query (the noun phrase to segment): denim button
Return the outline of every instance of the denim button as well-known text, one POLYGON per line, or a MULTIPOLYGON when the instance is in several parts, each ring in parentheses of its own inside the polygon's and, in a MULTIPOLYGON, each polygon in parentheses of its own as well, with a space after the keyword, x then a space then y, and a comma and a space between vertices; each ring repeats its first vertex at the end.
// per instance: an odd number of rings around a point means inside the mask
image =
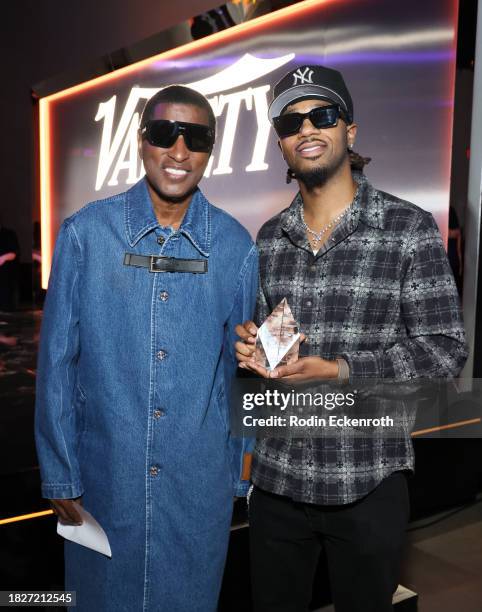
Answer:
POLYGON ((159 350, 156 356, 159 361, 160 361, 164 360, 167 355, 167 353, 163 350, 159 350))
POLYGON ((159 467, 154 465, 150 467, 150 475, 153 476, 157 476, 159 472, 159 467))
POLYGON ((165 238, 161 235, 157 237, 157 242, 159 245, 163 245, 165 241, 165 238))
POLYGON ((159 299, 164 302, 166 302, 167 301, 169 297, 169 293, 166 291, 161 291, 159 295, 159 299))
POLYGON ((154 410, 154 414, 153 412, 155 418, 158 419, 163 416, 165 415, 165 414, 164 410, 160 409, 158 409, 154 410))

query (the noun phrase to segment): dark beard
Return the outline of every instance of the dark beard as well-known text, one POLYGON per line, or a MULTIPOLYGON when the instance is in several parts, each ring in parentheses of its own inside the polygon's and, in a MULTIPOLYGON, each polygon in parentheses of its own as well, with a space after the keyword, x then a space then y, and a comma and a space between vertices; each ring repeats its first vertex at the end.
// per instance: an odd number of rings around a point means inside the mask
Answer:
POLYGON ((295 175, 296 179, 304 184, 308 191, 311 191, 317 188, 324 186, 328 180, 333 174, 330 168, 324 167, 320 167, 309 171, 303 172, 296 171, 295 175))
POLYGON ((337 172, 344 162, 346 155, 342 155, 339 159, 334 161, 331 165, 318 167, 308 171, 293 170, 296 179, 304 184, 308 191, 312 191, 317 188, 323 187, 337 172))

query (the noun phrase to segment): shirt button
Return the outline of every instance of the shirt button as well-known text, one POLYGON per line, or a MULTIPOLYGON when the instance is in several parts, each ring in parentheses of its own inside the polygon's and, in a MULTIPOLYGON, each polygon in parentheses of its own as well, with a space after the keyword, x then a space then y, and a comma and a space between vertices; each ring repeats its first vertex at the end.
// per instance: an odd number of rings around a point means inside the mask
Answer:
POLYGON ((312 264, 309 268, 309 269, 311 272, 315 272, 316 270, 316 265, 312 264))
POLYGON ((169 297, 169 293, 166 291, 161 291, 159 295, 159 299, 164 302, 166 302, 167 301, 169 297))
POLYGON ((164 360, 167 355, 167 353, 163 350, 159 350, 156 355, 157 359, 160 361, 164 360))
POLYGON ((306 302, 306 306, 309 307, 313 306, 312 305, 312 301, 311 300, 307 300, 306 302))
POLYGON ((164 410, 160 409, 158 409, 154 410, 154 414, 153 412, 155 418, 158 419, 163 416, 165 415, 165 414, 164 410))
POLYGON ((157 242, 159 245, 163 245, 165 241, 165 238, 161 235, 157 237, 157 242))
POLYGON ((154 465, 152 466, 151 466, 149 471, 151 476, 157 476, 159 473, 159 467, 154 465))

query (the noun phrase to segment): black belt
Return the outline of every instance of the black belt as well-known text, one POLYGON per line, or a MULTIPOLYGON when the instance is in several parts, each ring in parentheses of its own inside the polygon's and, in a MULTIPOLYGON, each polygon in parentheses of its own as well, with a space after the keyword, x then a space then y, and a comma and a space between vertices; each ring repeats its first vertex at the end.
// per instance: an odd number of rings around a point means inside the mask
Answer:
POLYGON ((129 253, 125 253, 124 260, 124 265, 139 267, 144 267, 148 268, 150 272, 172 272, 187 273, 202 274, 207 272, 208 264, 207 260, 203 259, 182 259, 163 256, 154 256, 138 255, 129 253))

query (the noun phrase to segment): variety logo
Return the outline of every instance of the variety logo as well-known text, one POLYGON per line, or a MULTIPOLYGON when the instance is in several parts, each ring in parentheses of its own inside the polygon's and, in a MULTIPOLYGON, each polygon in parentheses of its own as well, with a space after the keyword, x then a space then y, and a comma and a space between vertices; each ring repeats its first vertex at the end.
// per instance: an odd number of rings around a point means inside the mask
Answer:
MULTIPOLYGON (((205 176, 229 174, 233 172, 231 161, 233 147, 238 131, 238 122, 242 105, 254 114, 257 122, 257 129, 252 148, 251 159, 244 169, 247 172, 264 171, 269 169, 265 159, 270 131, 270 125, 267 117, 269 84, 252 87, 248 85, 293 60, 296 55, 292 53, 278 58, 265 59, 246 54, 230 66, 210 77, 194 82, 186 84, 207 96, 216 117, 224 116, 224 130, 217 138, 217 145, 206 169, 205 176), (232 91, 241 87, 245 89, 232 91)), ((114 118, 116 114, 116 96, 105 102, 100 103, 94 121, 103 121, 102 133, 95 189, 100 190, 105 185, 118 186, 121 173, 125 184, 134 184, 145 173, 137 153, 137 133, 140 115, 138 108, 140 101, 144 102, 160 89, 134 87, 131 91, 116 127, 114 127, 114 118)), ((298 78, 307 79, 312 77, 303 73, 298 78)))

